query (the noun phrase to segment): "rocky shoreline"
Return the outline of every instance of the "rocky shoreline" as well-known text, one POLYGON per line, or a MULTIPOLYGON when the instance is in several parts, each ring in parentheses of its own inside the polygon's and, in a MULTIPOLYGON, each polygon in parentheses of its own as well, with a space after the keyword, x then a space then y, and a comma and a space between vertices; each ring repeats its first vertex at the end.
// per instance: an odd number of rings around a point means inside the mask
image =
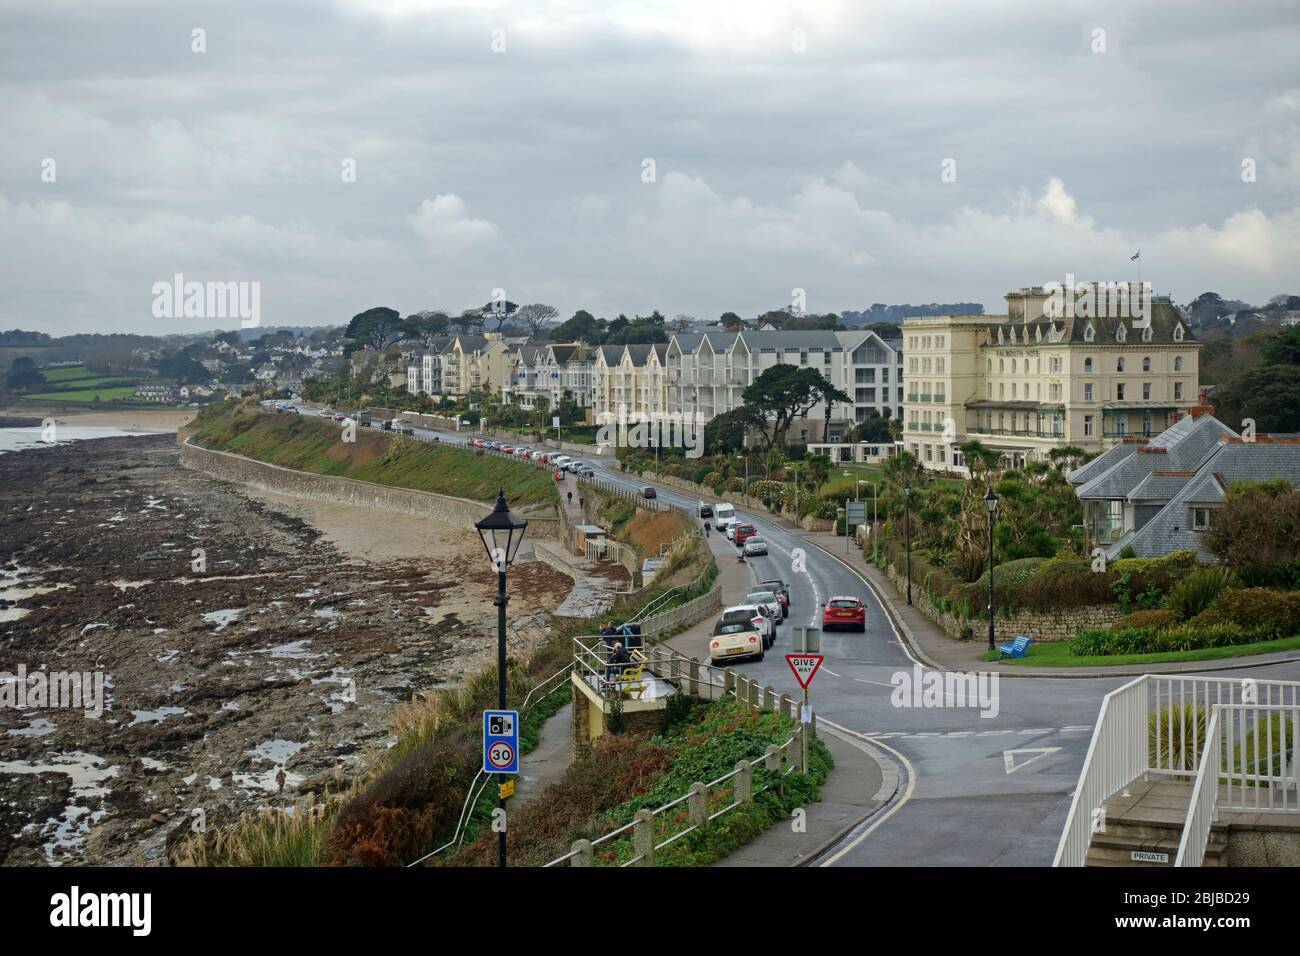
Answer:
MULTIPOLYGON (((363 760, 365 749, 386 747, 392 711, 415 692, 451 684, 491 661, 495 646, 494 615, 488 613, 496 583, 473 530, 444 526, 411 542, 419 553, 358 557, 291 510, 179 466, 173 435, 103 439, 0 455, 0 575, 0 671, 99 673, 105 682, 106 708, 98 719, 69 708, 0 706, 0 861, 12 865, 161 862, 167 844, 201 818, 211 827, 251 809, 338 787, 363 760)), ((512 571, 512 650, 537 640, 573 582, 540 562, 526 562, 512 571)), ((351 524, 411 520, 361 509, 351 524)))

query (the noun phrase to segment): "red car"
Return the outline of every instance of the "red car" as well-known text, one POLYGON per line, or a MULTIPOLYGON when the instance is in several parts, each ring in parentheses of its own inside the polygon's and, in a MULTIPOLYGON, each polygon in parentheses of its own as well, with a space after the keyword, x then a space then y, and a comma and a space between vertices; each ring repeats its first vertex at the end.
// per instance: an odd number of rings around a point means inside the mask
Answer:
POLYGON ((822 630, 827 631, 842 627, 865 633, 865 606, 860 599, 850 596, 832 596, 824 607, 822 630))
POLYGON ((757 534, 755 526, 751 524, 741 524, 737 526, 734 536, 736 546, 743 546, 746 539, 757 534))
POLYGON ((500 450, 505 454, 513 454, 514 450, 514 446, 505 445, 500 450))

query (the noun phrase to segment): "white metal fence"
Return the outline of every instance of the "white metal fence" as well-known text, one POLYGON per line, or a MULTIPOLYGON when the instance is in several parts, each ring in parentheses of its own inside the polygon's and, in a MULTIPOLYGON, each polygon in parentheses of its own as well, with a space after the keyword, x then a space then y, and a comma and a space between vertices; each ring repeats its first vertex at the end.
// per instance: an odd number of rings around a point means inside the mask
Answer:
MULTIPOLYGON (((1197 783, 1211 775, 1217 779, 1194 788, 1188 819, 1204 831, 1199 851, 1202 855, 1210 826, 1198 801, 1212 803, 1211 818, 1218 809, 1300 811, 1295 791, 1294 729, 1300 713, 1300 683, 1291 681, 1146 674, 1108 694, 1103 703, 1053 864, 1057 866, 1084 866, 1092 833, 1099 827, 1106 800, 1142 776, 1155 776, 1197 783), (1227 797, 1219 798, 1219 782, 1227 783, 1227 797), (1205 752, 1219 753, 1220 759, 1204 760, 1205 752)), ((1196 838, 1184 830, 1184 840, 1196 838)))

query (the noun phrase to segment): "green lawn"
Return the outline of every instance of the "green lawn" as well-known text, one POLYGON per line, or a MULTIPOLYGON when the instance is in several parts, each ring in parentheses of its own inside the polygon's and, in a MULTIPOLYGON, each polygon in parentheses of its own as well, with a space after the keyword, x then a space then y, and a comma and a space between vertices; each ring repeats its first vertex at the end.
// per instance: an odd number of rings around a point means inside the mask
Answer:
MULTIPOLYGON (((1055 642, 1035 643, 1030 646, 1024 658, 1016 660, 1004 659, 1006 663, 1034 667, 1073 667, 1106 666, 1228 659, 1289 650, 1300 648, 1300 635, 1279 640, 1232 646, 1205 648, 1188 651, 1084 657, 1070 655, 1069 642, 1055 642)), ((999 654, 986 652, 981 659, 987 661, 997 660, 999 654)))
POLYGON ((48 383, 62 385, 82 379, 88 379, 111 378, 81 366, 44 370, 42 373, 48 383))
POLYGON ((106 387, 98 386, 74 390, 24 394, 25 400, 53 403, 84 404, 91 403, 97 398, 101 403, 125 401, 131 399, 137 390, 135 385, 115 386, 111 385, 106 387))

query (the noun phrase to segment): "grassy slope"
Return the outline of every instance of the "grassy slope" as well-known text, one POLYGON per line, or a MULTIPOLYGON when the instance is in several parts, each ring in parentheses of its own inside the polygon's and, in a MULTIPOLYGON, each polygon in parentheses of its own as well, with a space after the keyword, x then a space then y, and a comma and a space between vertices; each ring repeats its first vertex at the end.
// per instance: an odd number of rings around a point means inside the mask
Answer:
POLYGON ((211 410, 196 418, 195 442, 205 447, 239 454, 276 465, 319 474, 345 477, 489 502, 503 486, 512 507, 555 503, 559 499, 548 471, 527 464, 464 449, 441 446, 358 427, 354 443, 341 442, 341 426, 315 418, 283 414, 278 415, 211 410))
MULTIPOLYGON (((1289 650, 1300 648, 1300 635, 1285 639, 1241 645, 1196 649, 1192 651, 1081 657, 1070 655, 1069 642, 1046 642, 1032 644, 1023 659, 1005 661, 1011 664, 1033 667, 1073 667, 1106 666, 1228 659, 1289 650)), ((982 660, 997 660, 997 654, 986 653, 982 660)))

